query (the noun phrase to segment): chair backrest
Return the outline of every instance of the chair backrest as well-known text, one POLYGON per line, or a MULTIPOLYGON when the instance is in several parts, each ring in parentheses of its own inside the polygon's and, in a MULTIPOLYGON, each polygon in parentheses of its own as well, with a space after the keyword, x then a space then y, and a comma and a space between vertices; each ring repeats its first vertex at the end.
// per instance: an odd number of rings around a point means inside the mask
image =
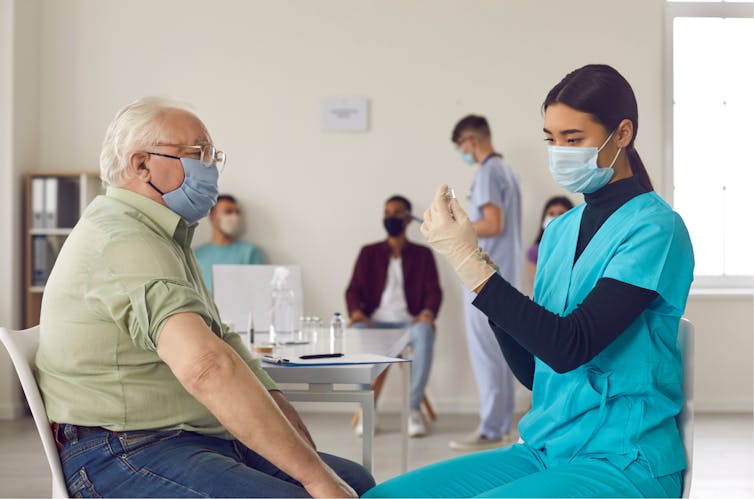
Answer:
POLYGON ((681 317, 678 333, 678 343, 682 355, 683 367, 683 375, 682 386, 684 401, 681 411, 676 419, 683 442, 687 463, 687 467, 683 474, 683 498, 689 497, 691 487, 692 475, 693 453, 694 407, 693 401, 694 353, 694 325, 688 320, 681 317))
POLYGON ((35 367, 35 358, 39 343, 39 325, 29 329, 21 331, 15 331, 0 327, 0 341, 5 347, 9 354, 17 374, 30 409, 39 435, 42 441, 44 450, 52 475, 52 498, 68 497, 68 494, 57 448, 52 433, 43 402, 34 373, 35 367))
MULTIPOLYGON (((256 331, 269 331, 272 287, 273 270, 281 265, 213 265, 213 281, 214 299, 223 322, 232 322, 236 331, 246 331, 249 313, 253 316, 254 327, 256 331)), ((288 283, 294 294, 295 304, 295 318, 301 317, 303 310, 302 283, 301 270, 299 266, 282 265, 289 270, 288 283)))

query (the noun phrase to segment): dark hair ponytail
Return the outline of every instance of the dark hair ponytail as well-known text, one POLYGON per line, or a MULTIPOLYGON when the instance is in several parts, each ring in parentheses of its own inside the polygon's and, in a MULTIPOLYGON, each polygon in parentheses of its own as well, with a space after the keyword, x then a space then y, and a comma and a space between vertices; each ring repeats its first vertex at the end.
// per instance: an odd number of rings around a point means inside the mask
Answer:
POLYGON ((634 93, 628 81, 611 66, 591 64, 572 71, 550 90, 543 104, 543 112, 551 104, 562 103, 576 110, 589 113, 611 133, 623 119, 629 119, 633 124, 634 133, 631 141, 625 149, 633 175, 644 188, 650 191, 654 189, 648 173, 634 145, 638 130, 638 107, 634 93))

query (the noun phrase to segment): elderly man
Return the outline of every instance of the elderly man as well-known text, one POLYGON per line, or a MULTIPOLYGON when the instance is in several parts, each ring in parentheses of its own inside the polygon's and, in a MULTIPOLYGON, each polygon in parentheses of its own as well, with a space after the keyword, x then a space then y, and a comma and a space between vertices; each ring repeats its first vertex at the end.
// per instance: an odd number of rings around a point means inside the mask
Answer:
POLYGON ((49 279, 42 304, 40 348, 37 357, 40 383, 71 496, 160 497, 351 497, 373 486, 374 480, 359 464, 318 452, 299 416, 235 335, 223 328, 216 308, 203 284, 190 244, 196 222, 207 214, 217 198, 218 167, 224 162, 224 154, 216 150, 205 126, 195 115, 173 102, 146 97, 119 110, 106 134, 100 158, 101 175, 108 192, 93 201, 67 239, 49 279))

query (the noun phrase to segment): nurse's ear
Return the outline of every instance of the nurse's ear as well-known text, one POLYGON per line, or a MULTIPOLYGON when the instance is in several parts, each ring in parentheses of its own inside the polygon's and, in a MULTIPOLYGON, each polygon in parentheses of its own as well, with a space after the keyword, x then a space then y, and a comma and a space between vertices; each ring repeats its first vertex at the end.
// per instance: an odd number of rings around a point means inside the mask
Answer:
POLYGON ((615 132, 614 137, 616 141, 616 146, 622 148, 627 147, 631 142, 633 138, 634 134, 634 126, 632 121, 628 119, 623 119, 618 125, 615 132))

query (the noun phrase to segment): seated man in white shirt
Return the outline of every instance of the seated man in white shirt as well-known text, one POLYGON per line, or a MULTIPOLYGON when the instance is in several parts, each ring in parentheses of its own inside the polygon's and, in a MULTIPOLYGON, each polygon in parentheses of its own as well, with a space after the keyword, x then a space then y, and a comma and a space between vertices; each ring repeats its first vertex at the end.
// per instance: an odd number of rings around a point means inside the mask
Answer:
POLYGON ((437 270, 431 250, 427 247, 409 242, 406 236, 406 228, 411 221, 411 202, 403 196, 396 195, 389 198, 385 203, 383 224, 388 234, 388 239, 362 247, 346 292, 346 300, 352 327, 409 328, 414 352, 410 399, 409 435, 413 437, 425 435, 426 429, 421 418, 420 407, 431 367, 435 332, 434 322, 442 299, 437 270))

